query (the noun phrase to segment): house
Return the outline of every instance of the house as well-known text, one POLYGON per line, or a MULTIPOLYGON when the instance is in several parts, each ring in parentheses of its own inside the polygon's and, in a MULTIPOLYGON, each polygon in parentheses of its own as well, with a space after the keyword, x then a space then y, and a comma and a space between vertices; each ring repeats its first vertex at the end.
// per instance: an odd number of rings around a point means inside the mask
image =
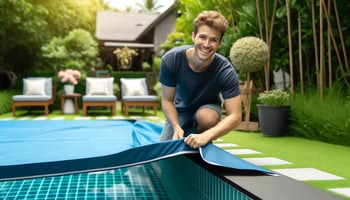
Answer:
POLYGON ((167 9, 167 10, 162 13, 128 13, 124 12, 102 11, 98 12, 96 23, 96 36, 99 42, 100 48, 100 54, 105 63, 112 64, 114 71, 119 70, 119 65, 116 57, 112 52, 117 48, 121 48, 126 47, 135 49, 139 54, 132 59, 132 65, 129 70, 135 71, 142 70, 141 66, 143 61, 148 61, 151 65, 153 56, 161 55, 160 45, 167 40, 167 35, 173 32, 175 27, 174 27, 177 15, 174 4, 167 9))

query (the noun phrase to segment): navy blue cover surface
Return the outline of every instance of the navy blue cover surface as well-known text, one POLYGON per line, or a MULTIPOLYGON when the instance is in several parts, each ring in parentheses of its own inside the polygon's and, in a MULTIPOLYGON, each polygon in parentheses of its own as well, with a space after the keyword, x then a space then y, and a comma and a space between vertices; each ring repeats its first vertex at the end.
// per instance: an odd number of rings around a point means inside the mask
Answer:
POLYGON ((273 174, 273 172, 249 163, 223 150, 212 144, 207 145, 198 149, 193 149, 186 145, 182 139, 160 142, 159 141, 162 126, 154 123, 143 121, 111 120, 102 121, 98 120, 92 121, 56 121, 0 121, 0 180, 8 180, 30 178, 102 170, 126 167, 147 163, 158 160, 180 155, 191 154, 200 154, 203 160, 212 165, 241 170, 251 170, 261 172, 267 174, 273 174))

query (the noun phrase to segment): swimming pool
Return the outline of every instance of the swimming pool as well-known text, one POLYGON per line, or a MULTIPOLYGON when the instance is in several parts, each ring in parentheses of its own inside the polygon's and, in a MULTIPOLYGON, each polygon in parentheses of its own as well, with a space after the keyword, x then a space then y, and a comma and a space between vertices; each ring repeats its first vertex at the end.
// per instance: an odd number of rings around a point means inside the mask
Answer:
POLYGON ((68 175, 9 181, 4 181, 0 182, 0 198, 8 200, 23 199, 32 199, 41 200, 54 199, 69 200, 74 199, 78 200, 103 199, 139 199, 147 200, 156 199, 160 200, 175 199, 206 199, 210 200, 215 199, 234 199, 247 200, 252 198, 245 194, 203 168, 197 165, 185 157, 180 156, 147 164, 125 168, 87 173, 81 173, 68 175), (181 172, 173 170, 181 165, 186 166, 187 170, 181 172))
POLYGON ((249 163, 211 144, 204 146, 199 149, 192 149, 183 143, 183 139, 162 142, 158 142, 161 126, 146 122, 124 121, 110 121, 105 121, 18 121, 0 122, 0 199, 148 199, 235 199, 318 199, 338 199, 331 195, 282 176, 275 176, 273 172, 249 163))

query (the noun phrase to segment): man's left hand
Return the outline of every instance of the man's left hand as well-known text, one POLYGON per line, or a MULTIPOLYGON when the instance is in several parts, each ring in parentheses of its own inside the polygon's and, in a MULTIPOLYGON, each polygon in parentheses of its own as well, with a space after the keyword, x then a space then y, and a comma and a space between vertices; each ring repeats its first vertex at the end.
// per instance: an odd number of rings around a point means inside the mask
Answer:
POLYGON ((194 149, 201 147, 199 146, 204 146, 208 143, 210 142, 210 138, 205 134, 201 133, 203 134, 191 134, 186 137, 184 141, 184 142, 192 148, 196 148, 194 149))

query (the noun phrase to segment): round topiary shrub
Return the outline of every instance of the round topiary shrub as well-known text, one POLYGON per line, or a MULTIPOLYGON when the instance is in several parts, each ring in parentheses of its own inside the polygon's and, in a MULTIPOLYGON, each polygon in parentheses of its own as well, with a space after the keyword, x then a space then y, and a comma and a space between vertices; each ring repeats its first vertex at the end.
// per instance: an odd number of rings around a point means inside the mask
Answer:
POLYGON ((268 57, 268 47, 266 43, 262 40, 259 38, 251 36, 247 36, 249 37, 244 37, 237 40, 232 46, 230 52, 230 58, 232 63, 236 68, 238 70, 244 72, 254 72, 260 70, 264 65, 267 61, 268 57))

